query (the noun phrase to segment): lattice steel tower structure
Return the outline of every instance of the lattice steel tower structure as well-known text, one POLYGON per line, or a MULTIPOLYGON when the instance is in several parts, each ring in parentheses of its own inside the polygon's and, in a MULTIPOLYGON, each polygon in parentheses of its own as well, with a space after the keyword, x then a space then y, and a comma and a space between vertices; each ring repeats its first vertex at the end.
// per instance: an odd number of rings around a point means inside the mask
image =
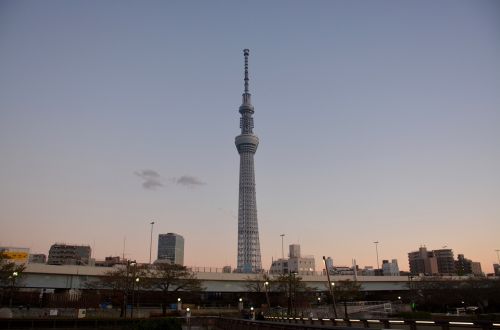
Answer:
POLYGON ((242 105, 238 108, 241 115, 240 122, 241 134, 235 138, 235 142, 240 158, 239 195, 238 224, 238 244, 237 271, 244 273, 254 273, 259 272, 262 270, 257 214, 255 184, 254 163, 254 157, 259 141, 258 137, 253 132, 254 125, 252 116, 254 112, 254 108, 251 103, 251 95, 249 91, 248 60, 249 50, 244 48, 244 89, 242 105))

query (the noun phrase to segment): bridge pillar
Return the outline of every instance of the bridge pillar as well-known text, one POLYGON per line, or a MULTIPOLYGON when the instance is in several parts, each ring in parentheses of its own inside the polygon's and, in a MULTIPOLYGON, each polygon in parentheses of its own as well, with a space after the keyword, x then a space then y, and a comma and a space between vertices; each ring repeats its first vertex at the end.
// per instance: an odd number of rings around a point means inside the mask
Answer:
POLYGON ((365 319, 361 319, 362 322, 365 328, 369 328, 370 326, 369 327, 369 322, 365 319))
POLYGON ((379 320, 383 323, 384 329, 389 329, 391 328, 391 324, 388 319, 381 319, 383 320, 379 320))

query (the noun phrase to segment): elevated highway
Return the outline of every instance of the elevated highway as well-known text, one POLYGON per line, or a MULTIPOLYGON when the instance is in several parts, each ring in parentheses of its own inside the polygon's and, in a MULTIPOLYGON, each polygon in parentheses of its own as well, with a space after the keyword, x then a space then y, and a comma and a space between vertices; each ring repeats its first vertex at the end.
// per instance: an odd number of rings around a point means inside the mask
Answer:
MULTIPOLYGON (((103 276, 114 268, 108 267, 101 267, 66 265, 61 266, 41 264, 27 264, 26 270, 23 273, 22 277, 16 285, 17 287, 32 288, 59 289, 85 289, 88 282, 103 276)), ((228 273, 214 272, 195 272, 197 278, 201 280, 203 286, 209 292, 244 292, 248 291, 248 283, 257 278, 255 274, 228 273)), ((362 291, 391 291, 408 290, 408 277, 404 276, 357 276, 357 280, 362 286, 362 291)), ((302 280, 308 287, 323 291, 327 289, 327 280, 326 275, 301 275, 302 280)), ((353 276, 343 275, 341 276, 331 276, 331 281, 355 280, 353 276)))

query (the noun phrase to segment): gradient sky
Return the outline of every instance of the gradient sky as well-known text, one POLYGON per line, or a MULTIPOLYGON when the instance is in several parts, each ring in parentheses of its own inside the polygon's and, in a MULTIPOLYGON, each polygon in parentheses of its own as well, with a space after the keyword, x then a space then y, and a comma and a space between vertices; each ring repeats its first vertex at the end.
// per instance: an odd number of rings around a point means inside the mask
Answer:
POLYGON ((374 241, 379 241, 379 260, 397 258, 401 269, 408 269, 407 253, 423 245, 433 250, 446 246, 482 264, 483 271, 491 272, 500 238, 500 1, 196 1, 0 1, 0 245, 30 247, 32 252, 46 253, 53 242, 91 244, 96 258, 122 254, 125 244, 125 256, 142 262, 149 259, 150 221, 155 220, 153 250, 156 257, 156 234, 174 232, 185 236, 185 264, 200 266, 236 266, 237 214, 239 157, 233 142, 239 131, 239 108, 243 86, 243 48, 250 48, 250 87, 255 108, 255 132, 261 140, 255 159, 257 200, 263 267, 269 268, 272 258, 281 257, 281 233, 285 234, 285 245, 300 242, 303 254, 315 255, 318 271, 322 255, 331 256, 336 264, 349 265, 354 257, 360 266, 376 265, 374 241))

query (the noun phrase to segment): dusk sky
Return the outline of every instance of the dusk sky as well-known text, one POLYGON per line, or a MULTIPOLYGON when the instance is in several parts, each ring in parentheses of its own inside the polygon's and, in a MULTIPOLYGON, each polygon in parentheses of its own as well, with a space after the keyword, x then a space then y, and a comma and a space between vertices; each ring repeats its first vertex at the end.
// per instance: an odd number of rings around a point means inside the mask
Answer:
POLYGON ((263 268, 269 269, 272 259, 281 257, 281 234, 285 234, 285 255, 290 243, 299 243, 303 254, 316 256, 317 270, 321 270, 321 256, 331 256, 336 265, 349 265, 354 257, 360 266, 376 266, 375 241, 379 241, 379 260, 397 258, 401 269, 408 270, 407 253, 425 245, 429 249, 448 248, 482 264, 483 271, 491 272, 500 243, 500 1, 90 1, 37 1, 1 0, 0 9, 0 246, 30 247, 32 253, 47 253, 51 244, 61 242, 91 245, 95 259, 123 254, 125 240, 125 256, 146 263, 149 259, 150 222, 154 220, 153 259, 159 233, 175 232, 185 237, 185 264, 191 266, 236 266, 239 156, 233 142, 240 132, 238 111, 243 90, 243 48, 250 48, 250 90, 255 108, 255 130, 261 141, 255 157, 257 204, 263 268))

